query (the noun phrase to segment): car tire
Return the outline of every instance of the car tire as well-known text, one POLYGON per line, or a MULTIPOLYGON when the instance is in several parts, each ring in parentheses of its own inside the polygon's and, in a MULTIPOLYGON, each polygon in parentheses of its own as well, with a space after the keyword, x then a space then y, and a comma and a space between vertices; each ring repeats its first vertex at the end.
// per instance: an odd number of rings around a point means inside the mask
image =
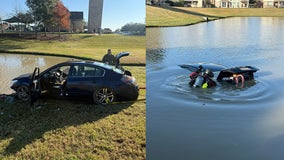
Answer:
POLYGON ((30 99, 29 90, 28 86, 22 85, 24 86, 19 86, 17 89, 16 93, 18 98, 23 101, 28 101, 30 99))
POLYGON ((101 88, 100 88, 94 91, 93 98, 93 99, 96 104, 100 104, 104 105, 111 104, 115 99, 115 95, 113 91, 111 91, 113 90, 107 87, 103 87, 101 88))

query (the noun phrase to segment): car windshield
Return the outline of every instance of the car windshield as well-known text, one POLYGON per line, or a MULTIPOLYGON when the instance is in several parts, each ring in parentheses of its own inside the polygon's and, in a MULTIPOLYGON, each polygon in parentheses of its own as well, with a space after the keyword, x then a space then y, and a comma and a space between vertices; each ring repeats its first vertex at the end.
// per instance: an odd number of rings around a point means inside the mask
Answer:
POLYGON ((118 68, 114 67, 113 66, 113 71, 120 74, 124 74, 124 71, 118 68))

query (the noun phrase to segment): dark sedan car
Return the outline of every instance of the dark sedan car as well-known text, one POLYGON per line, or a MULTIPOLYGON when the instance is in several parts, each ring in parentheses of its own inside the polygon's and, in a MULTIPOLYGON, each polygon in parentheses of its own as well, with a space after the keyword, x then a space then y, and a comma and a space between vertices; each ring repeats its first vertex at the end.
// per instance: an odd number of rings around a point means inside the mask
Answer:
POLYGON ((136 82, 135 77, 132 76, 130 72, 120 67, 108 65, 103 63, 91 61, 71 61, 67 62, 64 62, 51 67, 40 74, 38 70, 38 75, 36 75, 36 69, 34 74, 26 74, 13 79, 13 83, 11 88, 15 90, 18 98, 27 102, 30 98, 30 89, 35 88, 40 89, 40 93, 46 93, 51 95, 69 97, 87 97, 92 98, 95 103, 100 104, 108 104, 114 101, 129 100, 137 100, 139 93, 139 88, 136 82), (38 82, 37 86, 31 85, 35 83, 38 82))

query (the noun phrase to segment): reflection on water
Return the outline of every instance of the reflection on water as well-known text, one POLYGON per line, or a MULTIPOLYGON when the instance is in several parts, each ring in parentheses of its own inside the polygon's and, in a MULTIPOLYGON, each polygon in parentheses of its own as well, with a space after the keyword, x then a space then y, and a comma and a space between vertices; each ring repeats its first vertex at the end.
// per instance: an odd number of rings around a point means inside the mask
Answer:
POLYGON ((147 148, 147 159, 204 159, 208 160, 215 159, 283 159, 284 155, 282 151, 284 146, 284 87, 283 83, 284 79, 283 67, 284 55, 284 18, 232 18, 209 22, 186 27, 152 28, 147 28, 147 148), (218 83, 217 88, 204 89, 190 88, 188 84, 190 71, 180 68, 179 64, 188 64, 197 62, 214 63, 230 67, 251 65, 260 69, 256 72, 254 81, 246 82, 244 88, 240 88, 233 85, 218 83))
POLYGON ((153 50, 149 49, 148 51, 147 49, 147 53, 146 60, 150 62, 151 63, 159 63, 163 60, 165 55, 164 56, 164 52, 163 49, 157 49, 153 50))
POLYGON ((4 94, 2 93, 8 94, 13 93, 13 91, 10 87, 10 83, 12 79, 20 75, 27 73, 32 73, 35 67, 40 67, 41 71, 42 71, 46 69, 51 66, 61 62, 69 60, 68 58, 55 57, 43 56, 26 55, 18 54, 6 54, 0 53, 0 94, 4 94))

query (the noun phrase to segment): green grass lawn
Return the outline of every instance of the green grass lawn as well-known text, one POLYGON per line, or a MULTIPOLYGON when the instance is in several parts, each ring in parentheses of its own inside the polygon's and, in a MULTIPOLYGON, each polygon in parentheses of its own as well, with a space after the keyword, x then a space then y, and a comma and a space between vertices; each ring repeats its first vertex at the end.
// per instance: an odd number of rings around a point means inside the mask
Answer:
POLYGON ((213 20, 222 18, 231 17, 284 17, 284 8, 201 8, 179 7, 166 7, 148 6, 147 4, 146 11, 146 27, 156 27, 177 26, 190 25, 205 21, 203 17, 208 17, 209 20, 213 20))
POLYGON ((83 58, 88 58, 97 60, 101 60, 104 54, 106 54, 108 48, 112 49, 113 54, 116 54, 120 52, 126 51, 131 53, 131 55, 122 59, 122 63, 145 64, 146 59, 145 56, 146 49, 145 48, 146 40, 145 36, 128 36, 113 34, 105 34, 101 35, 89 34, 65 34, 61 35, 67 40, 60 41, 55 39, 49 40, 30 39, 20 38, 11 38, 4 35, 0 38, 0 48, 1 52, 9 51, 10 52, 44 53, 60 55, 64 55, 75 56, 83 58))
MULTIPOLYGON (((40 101, 41 107, 39 108, 30 107, 29 103, 24 103, 17 101, 12 102, 0 100, 0 159, 99 159, 146 159, 146 89, 140 89, 139 101, 131 102, 115 103, 107 106, 95 105, 91 102, 51 99, 47 98, 40 101)), ((112 48, 114 53, 124 51, 128 51, 134 54, 124 63, 145 64, 145 37, 135 36, 107 35, 99 35, 76 34, 68 36, 66 41, 50 40, 36 40, 12 38, 0 38, 0 50, 4 51, 31 52, 54 54, 63 54, 100 60, 108 48, 112 48)), ((136 78, 138 85, 142 87, 146 87, 146 73, 145 66, 125 66, 124 68, 131 71, 136 78)))
POLYGON ((146 9, 146 26, 149 27, 176 26, 182 25, 193 24, 197 23, 203 20, 203 18, 201 17, 189 14, 186 14, 181 12, 177 12, 164 8, 157 7, 151 6, 147 6, 146 9))
POLYGON ((146 155, 146 136, 145 101, 142 101, 133 103, 117 104, 106 106, 96 106, 92 104, 67 101, 52 100, 48 99, 42 106, 42 108, 31 108, 27 105, 21 103, 5 104, 1 104, 0 129, 1 129, 0 138, 0 159, 104 159, 145 159, 146 155))

